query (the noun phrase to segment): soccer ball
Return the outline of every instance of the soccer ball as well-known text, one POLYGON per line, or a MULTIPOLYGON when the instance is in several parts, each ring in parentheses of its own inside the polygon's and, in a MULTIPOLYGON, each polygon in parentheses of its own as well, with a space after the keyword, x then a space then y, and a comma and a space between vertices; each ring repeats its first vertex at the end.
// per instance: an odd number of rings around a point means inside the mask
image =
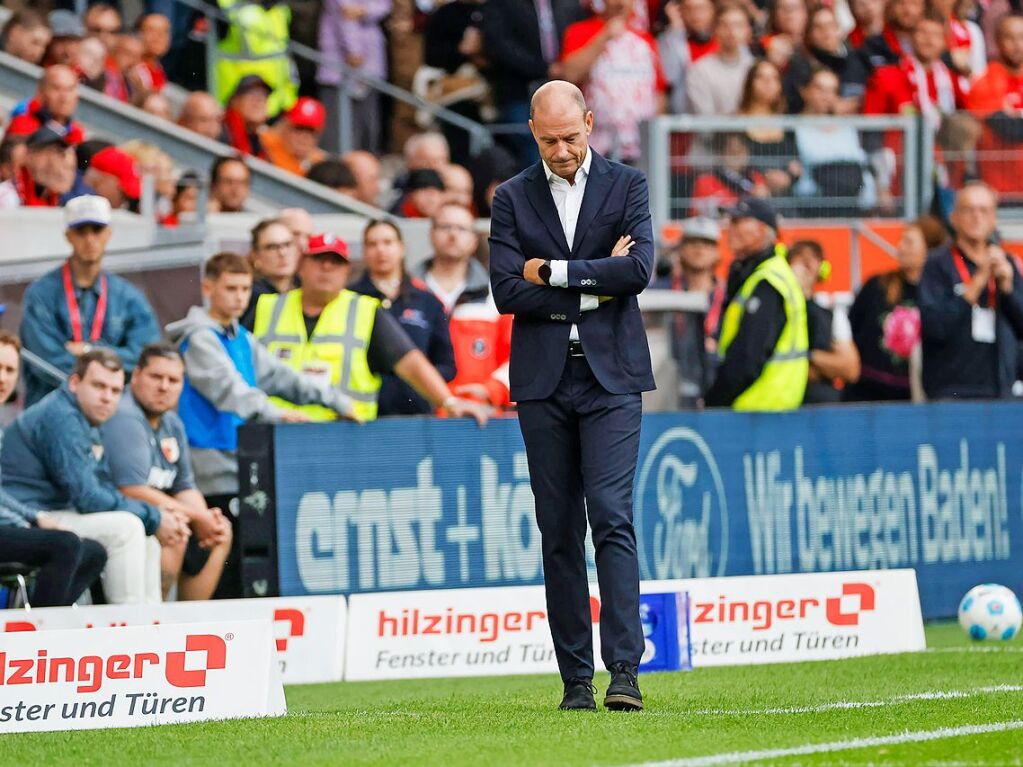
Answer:
POLYGON ((1017 596, 1007 587, 996 584, 982 584, 973 588, 963 597, 958 610, 958 619, 962 628, 972 639, 980 641, 986 640, 997 641, 1010 640, 1019 632, 1023 621, 1023 609, 1017 596))

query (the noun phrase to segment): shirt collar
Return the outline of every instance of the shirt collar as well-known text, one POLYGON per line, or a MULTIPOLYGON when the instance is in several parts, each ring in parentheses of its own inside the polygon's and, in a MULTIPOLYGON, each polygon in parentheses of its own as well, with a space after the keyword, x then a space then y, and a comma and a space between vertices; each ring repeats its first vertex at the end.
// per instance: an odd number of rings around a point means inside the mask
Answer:
MULTIPOLYGON (((587 152, 582 164, 576 174, 576 182, 580 177, 584 179, 588 177, 593 155, 592 151, 587 147, 587 152)), ((557 183, 568 184, 568 181, 554 173, 545 161, 541 160, 545 173, 547 179, 549 183, 557 183)))

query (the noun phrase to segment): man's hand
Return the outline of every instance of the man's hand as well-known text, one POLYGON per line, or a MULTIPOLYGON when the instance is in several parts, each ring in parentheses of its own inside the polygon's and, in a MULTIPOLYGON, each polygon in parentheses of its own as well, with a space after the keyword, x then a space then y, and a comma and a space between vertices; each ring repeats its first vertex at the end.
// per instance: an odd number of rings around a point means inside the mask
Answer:
POLYGON ((991 246, 989 249, 989 255, 991 267, 991 275, 996 281, 999 290, 1003 293, 1008 294, 1012 292, 1014 275, 1012 267, 1003 249, 997 246, 991 246))
POLYGON ((605 39, 609 40, 617 38, 626 32, 627 26, 627 15, 617 15, 607 20, 602 31, 605 39))
POLYGON ((454 393, 461 397, 465 397, 485 403, 489 403, 489 392, 484 384, 478 383, 467 383, 455 387, 454 393))
POLYGON ((162 546, 173 546, 187 540, 190 534, 190 530, 187 521, 178 514, 167 507, 160 507, 161 519, 160 524, 155 534, 158 540, 162 546))
POLYGON ((279 413, 278 420, 283 423, 309 423, 309 416, 302 412, 294 410, 286 410, 279 413))
POLYGON ((539 269, 544 263, 544 259, 533 258, 526 261, 523 271, 523 276, 525 280, 533 284, 540 285, 547 285, 539 276, 539 269))
POLYGON ((45 512, 38 512, 36 516, 35 524, 39 529, 60 530, 65 529, 55 518, 45 512))
POLYGON ((627 234, 620 237, 613 248, 611 254, 612 257, 623 256, 628 255, 634 243, 630 235, 627 234))
POLYGON ((452 396, 447 399, 441 407, 449 416, 457 418, 465 417, 469 417, 474 419, 480 427, 485 426, 489 419, 492 409, 487 405, 470 400, 452 396))
POLYGON ((72 342, 74 341, 65 343, 66 350, 75 357, 79 357, 89 349, 90 345, 84 342, 72 342))
POLYGON ((206 549, 215 545, 221 532, 220 519, 217 514, 218 510, 207 509, 193 514, 190 526, 191 531, 198 539, 200 547, 206 549))

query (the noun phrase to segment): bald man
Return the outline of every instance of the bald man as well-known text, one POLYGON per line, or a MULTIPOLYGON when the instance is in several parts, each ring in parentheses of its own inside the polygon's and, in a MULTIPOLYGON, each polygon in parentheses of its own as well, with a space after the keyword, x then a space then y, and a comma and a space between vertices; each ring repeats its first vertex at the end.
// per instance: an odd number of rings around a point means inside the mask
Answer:
POLYGON ((180 126, 213 140, 218 140, 222 129, 223 109, 217 100, 207 92, 197 91, 189 94, 182 106, 178 122, 180 126))
POLYGON ((549 621, 564 688, 561 709, 595 709, 591 618, 584 547, 587 516, 592 530, 601 600, 600 627, 602 660, 612 675, 603 703, 609 710, 640 710, 643 705, 636 674, 645 643, 639 617, 639 571, 632 515, 632 488, 638 454, 642 392, 655 388, 647 341, 636 297, 649 283, 654 259, 647 186, 642 172, 604 159, 587 146, 594 118, 577 86, 554 80, 535 91, 529 124, 542 160, 497 188, 492 207, 490 262, 493 296, 500 312, 514 315, 510 370, 511 399, 517 402, 541 537, 549 621))

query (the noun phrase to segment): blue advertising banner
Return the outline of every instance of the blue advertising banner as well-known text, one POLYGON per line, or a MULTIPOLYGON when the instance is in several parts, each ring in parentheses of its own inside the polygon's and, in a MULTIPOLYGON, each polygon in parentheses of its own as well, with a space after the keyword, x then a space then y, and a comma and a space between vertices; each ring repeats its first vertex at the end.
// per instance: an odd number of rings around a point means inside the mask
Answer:
MULTIPOLYGON (((926 617, 954 616, 959 598, 976 583, 995 580, 1019 591, 1023 588, 1023 506, 1021 502, 1023 407, 1008 403, 879 406, 808 409, 789 414, 679 413, 645 415, 636 483, 635 516, 642 578, 652 580, 697 577, 915 567, 926 617)), ((275 426, 279 577, 281 595, 537 584, 542 581, 540 549, 523 443, 515 419, 497 420, 481 430, 465 420, 387 419, 368 425, 332 424, 275 426)))

